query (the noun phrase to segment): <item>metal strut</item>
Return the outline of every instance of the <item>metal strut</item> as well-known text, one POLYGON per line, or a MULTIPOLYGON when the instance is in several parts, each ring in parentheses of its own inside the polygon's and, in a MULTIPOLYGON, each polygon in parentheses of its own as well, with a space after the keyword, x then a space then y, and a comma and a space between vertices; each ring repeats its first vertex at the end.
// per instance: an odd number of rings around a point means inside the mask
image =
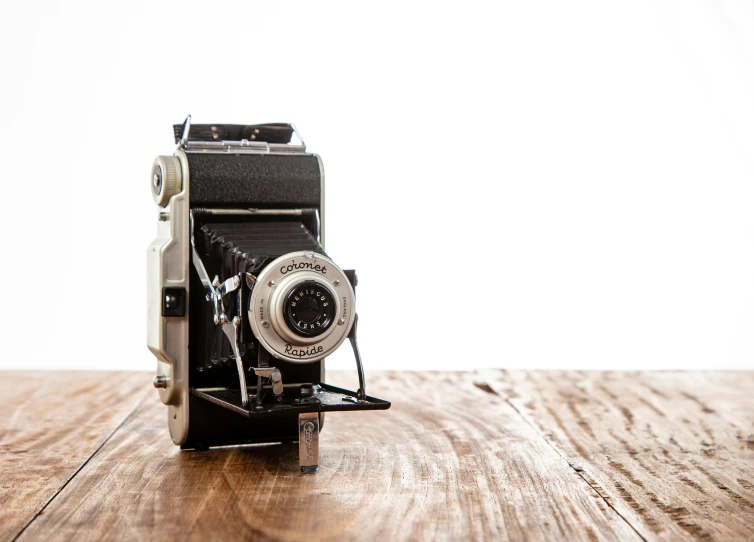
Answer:
MULTIPOLYGON (((189 213, 192 261, 201 281, 207 291, 206 300, 212 302, 214 323, 220 326, 232 348, 236 362, 240 386, 242 407, 248 407, 249 399, 244 367, 239 348, 239 333, 242 322, 242 276, 246 281, 248 287, 252 289, 257 278, 249 273, 242 273, 232 277, 220 284, 218 276, 211 281, 195 245, 193 211, 189 213), (240 314, 230 319, 226 316, 223 297, 237 290, 237 307, 240 314)), ((267 353, 260 344, 260 366, 252 368, 257 378, 257 404, 261 404, 262 396, 262 378, 268 378, 277 400, 281 400, 284 388, 281 373, 276 367, 270 367, 266 356, 262 360, 262 352, 267 353)))
POLYGON ((234 276, 221 283, 217 276, 211 281, 204 265, 196 249, 194 234, 194 225, 193 212, 189 213, 192 261, 201 281, 207 291, 206 300, 212 302, 214 323, 220 326, 231 345, 236 362, 239 378, 242 406, 246 407, 249 402, 248 391, 246 383, 245 372, 239 348, 239 332, 241 324, 240 314, 229 319, 225 312, 223 297, 238 290, 238 309, 241 313, 241 275, 234 276))
POLYGON ((365 376, 357 341, 357 334, 358 314, 356 314, 354 320, 351 330, 348 337, 354 353, 359 381, 359 388, 357 391, 357 398, 363 401, 366 397, 365 376))

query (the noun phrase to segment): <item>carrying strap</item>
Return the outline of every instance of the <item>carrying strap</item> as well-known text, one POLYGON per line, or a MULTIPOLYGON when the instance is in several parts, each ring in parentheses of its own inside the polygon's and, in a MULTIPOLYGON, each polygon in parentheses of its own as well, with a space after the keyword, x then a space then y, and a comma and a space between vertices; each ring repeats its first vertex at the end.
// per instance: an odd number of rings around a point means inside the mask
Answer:
MULTIPOLYGON (((270 124, 247 125, 223 124, 190 124, 189 141, 237 141, 244 140, 286 144, 290 142, 294 131, 292 125, 284 123, 268 123, 270 124)), ((175 141, 177 143, 182 139, 185 123, 173 125, 175 141)))

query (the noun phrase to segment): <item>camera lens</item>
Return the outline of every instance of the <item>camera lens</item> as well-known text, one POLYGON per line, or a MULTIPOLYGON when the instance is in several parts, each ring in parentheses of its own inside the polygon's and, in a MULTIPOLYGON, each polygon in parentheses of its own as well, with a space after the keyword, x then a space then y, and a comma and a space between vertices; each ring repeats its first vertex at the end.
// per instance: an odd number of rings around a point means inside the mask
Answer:
POLYGON ((283 308, 284 319, 289 328, 296 334, 307 337, 315 337, 325 332, 333 322, 335 307, 335 301, 329 290, 315 281, 305 281, 292 288, 285 297, 283 308))

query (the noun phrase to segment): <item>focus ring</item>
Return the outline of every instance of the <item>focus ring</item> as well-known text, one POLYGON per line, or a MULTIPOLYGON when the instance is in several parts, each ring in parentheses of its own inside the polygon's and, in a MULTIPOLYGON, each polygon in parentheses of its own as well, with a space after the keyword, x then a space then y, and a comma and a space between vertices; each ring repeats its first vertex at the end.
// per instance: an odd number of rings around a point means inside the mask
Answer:
POLYGON ((285 297, 282 309, 285 322, 289 329, 295 333, 307 337, 315 337, 321 335, 332 325, 336 306, 336 302, 329 290, 315 281, 309 280, 298 284, 291 288, 285 297))

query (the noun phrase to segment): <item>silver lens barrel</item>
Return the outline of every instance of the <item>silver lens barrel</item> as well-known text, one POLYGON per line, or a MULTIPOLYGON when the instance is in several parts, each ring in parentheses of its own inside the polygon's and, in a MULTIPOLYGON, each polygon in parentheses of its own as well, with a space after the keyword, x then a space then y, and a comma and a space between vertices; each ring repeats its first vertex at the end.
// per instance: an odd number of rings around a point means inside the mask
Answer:
POLYGON ((349 281, 343 272, 332 260, 318 253, 302 251, 282 256, 271 263, 259 274, 251 296, 248 316, 252 331, 266 349, 276 358, 297 363, 307 363, 322 359, 337 349, 347 337, 355 316, 354 293, 349 281), (305 313, 296 314, 296 308, 303 304, 307 303, 305 313))

